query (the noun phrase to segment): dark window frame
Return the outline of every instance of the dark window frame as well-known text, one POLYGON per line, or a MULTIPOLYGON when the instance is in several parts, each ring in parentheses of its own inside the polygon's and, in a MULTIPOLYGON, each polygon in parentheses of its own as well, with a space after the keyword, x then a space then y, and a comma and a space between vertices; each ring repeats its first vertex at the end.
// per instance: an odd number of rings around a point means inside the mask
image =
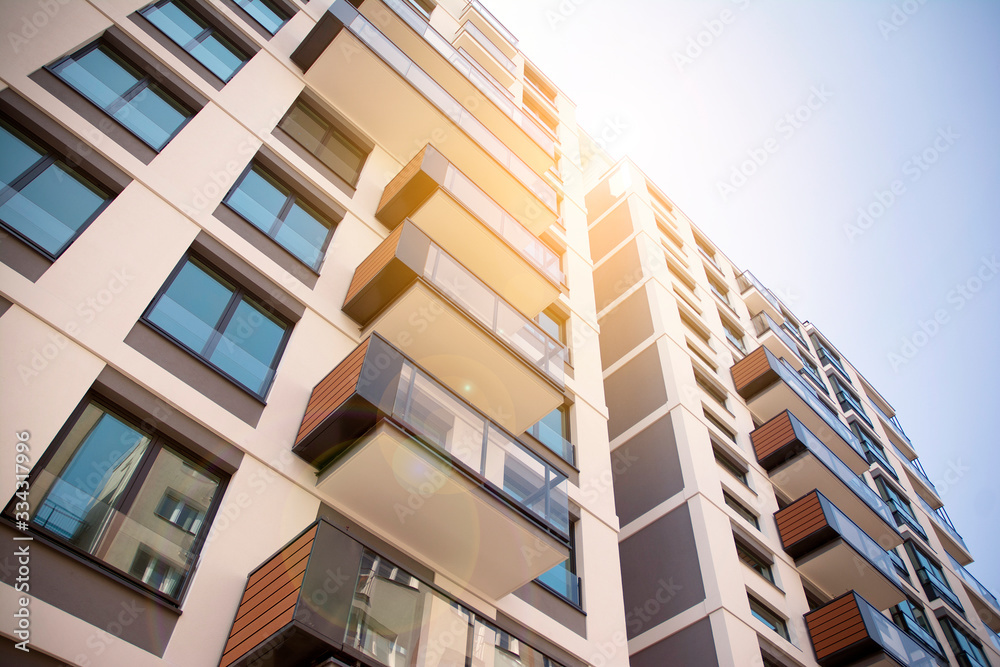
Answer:
POLYGON ((229 273, 220 269, 213 263, 197 252, 189 250, 171 272, 141 316, 140 321, 170 341, 202 363, 260 402, 264 402, 277 374, 277 370, 286 348, 295 324, 269 304, 267 300, 259 297, 256 292, 245 287, 242 281, 232 279, 229 273), (233 293, 222 314, 213 327, 213 332, 201 352, 195 351, 172 334, 151 320, 150 317, 156 306, 182 270, 193 259, 218 276, 229 282, 233 288, 233 293), (244 297, 248 297, 251 301, 272 317, 285 325, 283 336, 272 358, 273 365, 269 365, 269 374, 259 394, 211 362, 203 353, 210 353, 215 350, 223 337, 222 333, 231 320, 244 297))
MULTIPOLYGON (((193 554, 195 564, 205 545, 231 479, 231 473, 150 426, 150 422, 141 420, 92 389, 87 392, 69 416, 28 474, 28 487, 33 488, 36 480, 56 455, 87 408, 94 405, 151 439, 147 449, 116 504, 115 511, 125 514, 131 509, 159 453, 166 449, 187 459, 220 480, 211 505, 207 510, 201 526, 189 550, 193 554)), ((198 567, 193 567, 184 577, 183 582, 175 596, 169 596, 136 577, 79 548, 52 531, 30 522, 28 530, 40 540, 73 558, 172 608, 180 609, 191 585, 198 567)), ((15 505, 19 499, 16 492, 0 514, 5 521, 13 522, 15 505)))
POLYGON ((328 171, 346 184, 353 190, 357 186, 369 158, 374 149, 374 144, 361 135, 359 131, 352 127, 336 113, 326 109, 323 105, 312 100, 310 96, 303 93, 296 98, 283 115, 276 125, 276 129, 280 130, 282 134, 328 171), (308 112, 324 121, 329 126, 319 143, 325 145, 324 140, 337 133, 348 142, 350 148, 363 156, 353 178, 349 180, 297 139, 294 135, 287 131, 283 126, 298 106, 304 107, 308 112))
POLYGON ((56 261, 103 212, 120 193, 114 192, 92 177, 73 162, 79 162, 53 149, 46 143, 23 129, 0 111, 0 124, 11 130, 21 140, 27 139, 28 146, 33 144, 47 153, 13 181, 0 189, 0 205, 2 205, 32 182, 48 168, 57 163, 61 163, 65 169, 87 183, 92 189, 105 195, 104 202, 78 227, 74 233, 57 252, 53 253, 47 250, 23 233, 0 219, 0 225, 4 231, 13 235, 52 262, 56 261))
POLYGON ((749 524, 759 531, 761 530, 759 516, 746 507, 736 496, 723 489, 723 493, 725 504, 749 524))
POLYGON ((776 585, 773 569, 773 559, 769 559, 760 554, 758 550, 749 545, 746 541, 734 533, 734 540, 736 547, 738 558, 744 565, 755 572, 761 577, 773 585, 776 585), (753 564, 747 562, 749 559, 753 564))
POLYGON ((748 599, 752 615, 762 623, 770 628, 777 634, 787 641, 790 641, 790 635, 788 627, 788 621, 757 598, 748 592, 748 599))
POLYGON ((220 203, 244 221, 258 230, 290 256, 314 273, 318 274, 326 259, 326 253, 341 220, 332 220, 310 198, 302 196, 296 188, 288 185, 285 179, 256 158, 246 166, 220 203), (286 200, 268 231, 263 229, 247 218, 229 202, 245 179, 256 168, 289 191, 286 200), (314 218, 321 224, 327 227, 328 232, 320 250, 319 256, 315 265, 308 264, 279 242, 275 236, 283 225, 290 210, 296 202, 300 202, 316 214, 314 218))

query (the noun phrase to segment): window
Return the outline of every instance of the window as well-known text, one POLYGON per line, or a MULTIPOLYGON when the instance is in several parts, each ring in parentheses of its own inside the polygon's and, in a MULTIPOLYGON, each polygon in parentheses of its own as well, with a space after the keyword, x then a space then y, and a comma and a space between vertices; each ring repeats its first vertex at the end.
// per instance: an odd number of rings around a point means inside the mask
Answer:
POLYGON ((691 353, 714 372, 718 373, 718 365, 706 356, 698 349, 694 345, 688 338, 685 338, 687 348, 691 353))
POLYGON ((537 581, 577 607, 581 607, 581 590, 580 579, 577 574, 576 556, 575 521, 570 526, 570 555, 568 559, 557 565, 538 577, 537 581))
POLYGON ((774 612, 769 609, 762 603, 752 596, 748 594, 748 598, 752 615, 763 623, 772 630, 785 639, 789 640, 789 634, 786 622, 774 612))
POLYGON ((555 340, 561 342, 565 342, 565 321, 549 308, 539 314, 534 320, 545 332, 555 340))
POLYGON ((176 490, 168 489, 164 494, 155 511, 156 515, 187 532, 194 534, 199 529, 204 517, 205 509, 197 506, 193 501, 176 490))
POLYGON ((717 447, 713 446, 714 457, 717 463, 730 474, 743 484, 749 488, 747 473, 746 469, 736 462, 727 454, 722 451, 717 447))
POLYGON ((869 462, 874 463, 878 462, 882 467, 894 477, 898 479, 898 476, 894 468, 889 461, 884 448, 877 438, 864 429, 856 420, 850 420, 849 424, 852 431, 858 438, 869 462))
POLYGON ((104 111, 141 140, 155 150, 161 150, 181 128, 193 113, 157 84, 150 77, 128 63, 107 45, 96 42, 51 66, 52 73, 104 111))
POLYGON ((321 262, 328 242, 332 234, 334 224, 322 216, 257 164, 252 164, 222 201, 231 209, 263 232, 301 261, 311 268, 317 269, 321 262))
POLYGON ((875 476, 874 481, 881 497, 891 508, 895 520, 898 526, 908 526, 924 539, 928 539, 925 532, 922 528, 909 502, 904 495, 887 482, 880 476, 875 476))
POLYGON ((279 123, 278 127, 327 167, 351 186, 356 185, 363 166, 370 151, 352 138, 343 130, 302 100, 298 99, 279 123))
POLYGON ((1 120, 0 122, 0 219, 5 227, 53 259, 59 256, 70 244, 100 213, 112 199, 112 195, 81 175, 44 147, 1 120))
POLYGON ((711 289, 716 296, 724 303, 728 306, 732 307, 728 293, 729 292, 727 287, 718 281, 710 277, 709 281, 711 289))
POLYGON ((574 464, 575 455, 573 446, 570 440, 568 412, 568 406, 559 406, 529 428, 527 432, 536 439, 569 463, 574 464))
POLYGON ((941 566, 933 560, 911 541, 907 540, 905 544, 905 548, 920 582, 929 600, 941 599, 958 612, 964 614, 964 610, 958 598, 954 593, 941 566))
POLYGON ((989 667, 990 663, 980 643, 966 633, 950 618, 945 617, 940 619, 944 633, 953 652, 962 664, 966 664, 977 667, 989 667), (962 662, 963 657, 966 661, 962 662))
POLYGON ((707 421, 720 431, 725 436, 734 443, 736 442, 736 434, 728 426, 712 413, 706 409, 703 408, 703 414, 707 421))
POLYGON ((744 354, 746 354, 746 347, 743 338, 743 333, 734 325, 730 323, 724 318, 722 320, 722 325, 726 333, 727 338, 731 344, 744 354))
POLYGON ((721 271, 721 268, 716 259, 716 252, 709 242, 696 233, 695 238, 696 244, 699 250, 711 263, 717 270, 721 271))
POLYGON ((679 309, 679 315, 683 324, 703 342, 712 350, 710 331, 706 327, 681 309, 679 309))
POLYGON ((851 410, 868 425, 871 426, 871 422, 860 403, 860 398, 842 381, 836 376, 831 376, 831 381, 843 412, 851 410))
POLYGON ((890 614, 894 623, 924 645, 943 657, 943 650, 935 636, 930 623, 922 607, 908 598, 889 609, 890 614))
POLYGON ((148 7, 140 12, 147 20, 224 82, 229 81, 235 73, 249 58, 242 52, 227 39, 221 35, 183 3, 176 0, 164 0, 148 7))
POLYGON ((726 390, 718 386, 700 371, 695 368, 694 375, 696 384, 723 409, 727 409, 727 400, 728 396, 726 390))
POLYGON ((771 562, 763 557, 737 537, 734 535, 735 542, 738 555, 740 561, 769 582, 774 583, 774 577, 771 562))
POLYGON ((433 3, 428 0, 407 0, 407 2, 423 15, 425 19, 429 19, 435 6, 433 3))
POLYGON ((270 384, 290 329, 287 323, 270 314, 258 301, 196 257, 188 256, 168 280, 165 287, 152 303, 144 317, 146 321, 235 381, 260 397, 264 396, 270 384))
POLYGON ((728 506, 749 523, 759 530, 760 528, 758 517, 735 498, 727 492, 723 491, 724 499, 727 506, 728 506))
POLYGON ((236 4, 240 7, 252 18, 264 28, 268 32, 273 35, 289 20, 290 16, 276 3, 269 0, 234 0, 236 4))
POLYGON ((61 441, 49 448, 31 475, 29 502, 32 528, 113 571, 145 585, 175 602, 180 598, 194 566, 209 525, 221 497, 226 479, 209 465, 196 460, 155 433, 145 431, 97 400, 88 399, 64 428, 61 441), (163 520, 160 510, 166 508, 163 498, 171 493, 199 499, 198 516, 176 517, 185 525, 163 520))

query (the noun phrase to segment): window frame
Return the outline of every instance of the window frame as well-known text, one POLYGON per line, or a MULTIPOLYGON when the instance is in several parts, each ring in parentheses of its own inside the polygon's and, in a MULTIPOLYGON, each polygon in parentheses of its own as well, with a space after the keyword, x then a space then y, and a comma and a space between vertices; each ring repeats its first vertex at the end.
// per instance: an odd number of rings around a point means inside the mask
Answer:
POLYGON ((712 444, 714 458, 717 464, 748 489, 752 490, 749 483, 749 469, 737 463, 735 459, 724 450, 722 446, 716 443, 714 438, 710 437, 712 444))
MULTIPOLYGON (((189 550, 193 555, 193 567, 186 572, 176 595, 168 595, 137 577, 76 546, 52 531, 29 522, 29 531, 40 540, 72 558, 86 564, 172 608, 181 608, 197 571, 197 564, 223 500, 231 478, 231 473, 194 451, 150 426, 150 421, 143 421, 94 390, 87 392, 69 416, 33 467, 28 478, 28 488, 34 488, 37 479, 60 450, 88 407, 93 405, 149 438, 149 443, 140 463, 134 470, 128 483, 115 504, 114 511, 125 514, 131 509, 160 452, 165 449, 196 464, 199 469, 217 477, 219 482, 213 501, 207 509, 201 525, 189 550)), ((5 522, 12 522, 18 497, 16 492, 0 514, 5 522)))
MULTIPOLYGON (((282 116, 275 127, 285 137, 329 172, 345 183, 352 189, 356 188, 370 156, 374 149, 374 144, 362 136, 359 131, 351 127, 336 114, 325 109, 323 105, 314 102, 310 97, 303 93, 296 98, 282 116), (303 106, 308 113, 318 117, 329 126, 322 139, 330 137, 335 133, 343 137, 347 142, 350 148, 363 155, 353 178, 349 180, 309 148, 303 144, 291 133, 283 127, 297 106, 303 106)), ((319 140, 320 145, 325 145, 324 140, 319 140)))
POLYGON ((270 0, 271 3, 284 17, 280 25, 273 32, 252 15, 245 7, 253 4, 258 0, 230 0, 235 7, 248 19, 253 22, 253 25, 257 26, 266 33, 268 39, 275 36, 295 15, 297 11, 287 5, 286 3, 275 0, 270 0))
POLYGON ((734 533, 734 540, 739 561, 744 565, 759 575, 759 576, 773 585, 777 586, 773 569, 773 560, 769 560, 765 558, 760 554, 743 539, 734 533), (754 565, 758 566, 762 569, 758 570, 754 565), (753 561, 753 565, 746 561, 753 561), (760 570, 765 570, 767 574, 765 574, 760 570))
POLYGON ((258 159, 253 159, 236 179, 233 185, 223 198, 221 204, 244 221, 259 231, 303 266, 318 274, 326 259, 326 253, 341 220, 332 220, 318 209, 321 209, 307 197, 303 197, 294 187, 287 185, 286 180, 277 175, 258 159), (269 230, 265 230, 246 217, 229 202, 240 187, 244 180, 255 168, 290 192, 269 230), (298 202, 305 205, 317 222, 327 227, 328 232, 321 247, 316 264, 310 265, 275 238, 277 233, 285 223, 285 219, 293 206, 298 202))
POLYGON ((787 620, 783 618, 775 611, 748 592, 747 594, 751 612, 754 618, 755 618, 787 641, 790 641, 790 635, 787 620), (773 622, 768 617, 772 617, 773 622))
POLYGON ((245 287, 242 281, 232 279, 228 273, 217 268, 214 263, 204 258, 202 254, 189 250, 169 274, 140 318, 142 322, 202 363, 260 402, 264 402, 277 374, 277 370, 286 348, 295 324, 269 304, 267 300, 259 298, 256 292, 245 287), (223 337, 222 333, 231 321, 239 305, 246 297, 272 317, 285 325, 285 330, 272 359, 273 365, 269 366, 269 373, 259 394, 216 365, 200 352, 194 350, 180 340, 170 332, 154 322, 150 318, 156 306, 182 270, 193 259, 218 276, 233 285, 233 293, 220 318, 213 327, 213 331, 203 350, 214 351, 223 337))
POLYGON ((759 516, 755 514, 748 508, 734 495, 725 489, 723 489, 724 503, 749 524, 759 531, 761 530, 759 516))
POLYGON ((107 39, 100 37, 74 52, 44 67, 49 73, 80 96, 116 124, 121 127, 156 154, 160 154, 197 114, 201 110, 193 108, 186 100, 181 99, 158 79, 148 72, 147 68, 137 64, 107 39), (106 108, 97 103, 91 97, 61 76, 58 70, 70 62, 75 62, 93 51, 103 49, 112 57, 119 60, 127 66, 136 70, 142 76, 124 94, 119 96, 106 108), (156 147, 140 136, 130 127, 116 118, 111 110, 118 111, 150 87, 154 87, 166 94, 169 102, 188 113, 185 118, 170 134, 160 147, 156 147))
POLYGON ((157 0, 137 11, 146 22, 200 65, 211 75, 225 84, 232 80, 235 76, 249 61, 256 54, 247 52, 245 46, 233 40, 231 36, 217 26, 214 21, 210 20, 194 6, 183 0, 157 0), (183 12, 205 23, 207 27, 187 44, 181 44, 172 38, 149 18, 148 13, 167 4, 172 4, 176 6, 183 12), (202 44, 209 35, 214 35, 228 43, 242 58, 241 62, 227 78, 223 79, 197 57, 189 48, 192 44, 202 44))
POLYGON ((0 206, 4 205, 15 195, 19 193, 52 165, 61 163, 67 172, 85 182, 92 189, 105 195, 104 201, 76 230, 57 252, 50 252, 25 234, 0 219, 0 227, 20 240, 52 262, 58 259, 103 212, 120 193, 116 193, 73 164, 82 162, 72 159, 53 149, 44 141, 37 138, 22 128, 5 114, 0 111, 0 125, 13 131, 14 136, 23 142, 24 138, 28 139, 29 146, 33 143, 46 153, 9 184, 2 187, 0 191, 0 206))

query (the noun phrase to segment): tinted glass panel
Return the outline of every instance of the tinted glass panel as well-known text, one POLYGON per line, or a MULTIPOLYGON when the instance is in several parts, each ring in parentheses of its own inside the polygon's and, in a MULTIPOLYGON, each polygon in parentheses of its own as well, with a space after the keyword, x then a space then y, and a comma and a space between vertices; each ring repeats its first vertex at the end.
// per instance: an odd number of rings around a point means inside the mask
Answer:
POLYGON ((228 204, 250 222, 266 233, 270 233, 278 216, 288 199, 288 191, 280 186, 277 182, 260 172, 256 167, 247 173, 236 188, 227 199, 228 204))
POLYGON ((53 163, 0 206, 0 217, 7 225, 20 232, 53 255, 58 254, 77 232, 106 201, 106 196, 59 163, 53 163))
POLYGON ((183 8, 171 2, 150 9, 144 12, 147 19, 171 39, 180 45, 185 47, 206 28, 206 24, 183 8))
POLYGON ((193 56, 214 74, 224 81, 228 81, 244 61, 244 56, 229 41, 217 35, 213 34, 203 39, 200 43, 193 46, 190 51, 193 56))
POLYGON ((158 149, 163 147, 186 120, 187 112, 155 86, 149 86, 127 102, 114 113, 114 117, 152 147, 158 149))
POLYGON ((329 233, 329 228, 321 222, 315 214, 299 203, 295 203, 291 207, 275 236, 276 241, 309 266, 314 267, 318 264, 324 244, 329 233))
POLYGON ((0 185, 8 185, 41 159, 44 153, 41 149, 29 144, 24 139, 10 131, 7 127, 0 125, 0 185))
POLYGON ((296 103, 281 124, 282 129, 339 176, 351 184, 355 183, 367 154, 327 121, 301 103, 296 103))
POLYGON ((287 18, 273 3, 266 0, 238 0, 238 4, 242 6, 247 13, 273 35, 283 25, 287 18))
POLYGON ((285 326, 274 319, 253 303, 245 299, 238 305, 234 315, 228 324, 218 345, 209 359, 219 368, 256 393, 260 393, 266 385, 271 367, 284 335, 285 326))
POLYGON ((57 73, 69 84, 102 108, 106 109, 127 92, 142 78, 138 72, 110 53, 102 46, 83 55, 68 61, 56 68, 57 73))
POLYGON ((182 268, 169 287, 161 296, 149 316, 149 320, 161 327, 175 338, 196 352, 202 352, 211 337, 215 327, 219 322, 233 294, 233 290, 204 269, 189 261, 182 268))

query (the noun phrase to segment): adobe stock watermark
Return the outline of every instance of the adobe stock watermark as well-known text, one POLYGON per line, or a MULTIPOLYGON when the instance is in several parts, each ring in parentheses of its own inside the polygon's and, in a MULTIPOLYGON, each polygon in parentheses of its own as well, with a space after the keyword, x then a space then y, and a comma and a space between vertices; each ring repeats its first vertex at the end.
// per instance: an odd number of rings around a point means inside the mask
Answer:
POLYGON ((554 8, 549 8, 545 10, 544 14, 551 30, 554 32, 564 23, 575 14, 578 9, 588 1, 586 0, 561 0, 554 8))
POLYGON ((891 35, 899 31, 905 24, 909 22, 910 18, 919 12, 928 0, 906 0, 901 3, 893 4, 891 13, 887 19, 881 19, 877 22, 877 26, 884 40, 888 41, 891 35))
POLYGON ((874 226, 907 191, 907 182, 916 183, 940 160, 941 156, 949 151, 961 136, 949 126, 945 128, 939 128, 935 137, 929 145, 921 151, 912 155, 902 164, 900 169, 904 178, 895 179, 883 190, 876 189, 873 193, 873 199, 866 205, 858 207, 855 223, 844 225, 844 232, 848 239, 852 243, 874 226))
POLYGON ((746 185, 749 181, 781 148, 787 142, 826 105, 834 95, 823 84, 810 87, 809 94, 804 103, 782 116, 774 125, 777 135, 769 137, 758 147, 747 150, 747 158, 733 168, 727 181, 717 181, 716 187, 723 202, 727 202, 729 198, 746 185))
MULTIPOLYGON (((716 17, 703 21, 702 29, 688 39, 683 51, 674 50, 673 57, 674 61, 681 73, 685 73, 685 67, 691 66, 723 35, 727 28, 735 22, 738 16, 732 9, 725 8, 716 17)), ((746 10, 752 0, 730 0, 742 11, 746 10)))
POLYGON ((22 16, 20 24, 12 26, 13 30, 8 31, 7 36, 8 43, 15 54, 19 53, 42 29, 46 28, 60 11, 62 7, 68 5, 71 0, 39 0, 32 5, 27 5, 28 11, 22 16))
POLYGON ((954 286, 946 295, 946 302, 951 308, 939 308, 928 318, 917 321, 917 330, 901 339, 899 347, 887 353, 887 360, 893 371, 898 373, 900 368, 906 365, 941 332, 943 328, 952 321, 953 314, 962 310, 971 302, 1000 271, 1000 262, 995 254, 989 257, 982 257, 979 265, 970 277, 954 286))

